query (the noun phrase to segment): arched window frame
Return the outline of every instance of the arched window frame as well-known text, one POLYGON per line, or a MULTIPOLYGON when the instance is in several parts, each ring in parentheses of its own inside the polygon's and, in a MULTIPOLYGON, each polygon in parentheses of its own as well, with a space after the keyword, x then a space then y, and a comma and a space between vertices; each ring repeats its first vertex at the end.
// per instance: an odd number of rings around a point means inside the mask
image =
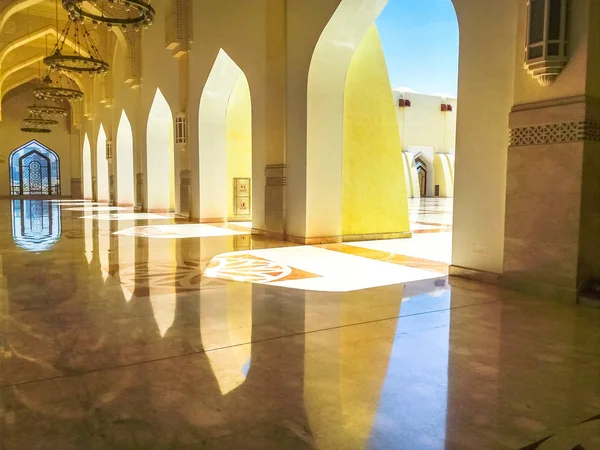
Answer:
POLYGON ((22 160, 26 157, 32 154, 37 154, 48 162, 48 184, 48 194, 43 195, 60 196, 61 192, 60 179, 60 158, 57 153, 35 140, 33 140, 12 151, 9 157, 9 174, 10 192, 11 196, 18 196, 25 195, 23 187, 23 181, 22 160), (55 164, 55 168, 53 170, 53 164, 55 164))

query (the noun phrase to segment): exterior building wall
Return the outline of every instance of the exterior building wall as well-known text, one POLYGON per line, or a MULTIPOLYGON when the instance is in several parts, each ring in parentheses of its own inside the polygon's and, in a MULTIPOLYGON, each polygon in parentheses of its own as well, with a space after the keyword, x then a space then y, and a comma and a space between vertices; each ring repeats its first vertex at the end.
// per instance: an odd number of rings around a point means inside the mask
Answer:
POLYGON ((427 166, 428 176, 426 190, 427 197, 435 197, 437 192, 439 197, 453 197, 454 187, 453 181, 456 132, 457 100, 443 96, 420 94, 401 88, 396 88, 392 90, 397 119, 403 145, 403 151, 411 154, 408 158, 411 162, 410 171, 414 172, 410 178, 411 188, 406 191, 409 198, 418 198, 420 189, 416 171, 415 158, 420 158, 427 166), (411 106, 400 107, 400 99, 409 100, 411 106), (441 111, 441 104, 450 105, 453 111, 441 111), (438 154, 446 155, 439 159, 438 154))

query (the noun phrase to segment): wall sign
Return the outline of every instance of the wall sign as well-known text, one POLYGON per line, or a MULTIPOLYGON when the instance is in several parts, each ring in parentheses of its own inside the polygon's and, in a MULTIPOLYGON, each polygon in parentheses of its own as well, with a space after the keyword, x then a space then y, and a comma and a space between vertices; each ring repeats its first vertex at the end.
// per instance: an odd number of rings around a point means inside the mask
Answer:
POLYGON ((251 182, 250 178, 234 178, 234 214, 237 216, 251 216, 251 182))

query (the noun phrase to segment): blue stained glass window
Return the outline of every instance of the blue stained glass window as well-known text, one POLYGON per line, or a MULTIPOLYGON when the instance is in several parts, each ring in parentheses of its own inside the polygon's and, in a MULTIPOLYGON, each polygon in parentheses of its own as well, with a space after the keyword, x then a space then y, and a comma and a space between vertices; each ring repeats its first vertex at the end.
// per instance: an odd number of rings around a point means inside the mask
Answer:
POLYGON ((9 166, 11 195, 15 196, 28 195, 39 195, 60 196, 60 163, 58 154, 34 140, 13 151, 10 156, 10 162, 9 166))

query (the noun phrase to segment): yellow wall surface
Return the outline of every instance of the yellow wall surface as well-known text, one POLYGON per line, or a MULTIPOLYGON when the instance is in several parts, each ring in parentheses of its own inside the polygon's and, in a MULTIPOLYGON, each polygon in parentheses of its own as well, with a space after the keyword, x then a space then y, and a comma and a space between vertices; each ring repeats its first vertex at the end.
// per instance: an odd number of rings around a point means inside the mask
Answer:
POLYGON ((251 99, 249 87, 246 77, 242 74, 236 84, 230 98, 227 111, 226 126, 227 163, 228 203, 228 217, 232 218, 235 216, 234 201, 234 178, 251 178, 252 174, 252 116, 251 99))
POLYGON ((351 61, 345 87, 344 122, 343 182, 343 202, 342 233, 347 235, 409 231, 408 210, 401 142, 392 97, 387 68, 378 32, 373 25, 366 34, 351 61))

